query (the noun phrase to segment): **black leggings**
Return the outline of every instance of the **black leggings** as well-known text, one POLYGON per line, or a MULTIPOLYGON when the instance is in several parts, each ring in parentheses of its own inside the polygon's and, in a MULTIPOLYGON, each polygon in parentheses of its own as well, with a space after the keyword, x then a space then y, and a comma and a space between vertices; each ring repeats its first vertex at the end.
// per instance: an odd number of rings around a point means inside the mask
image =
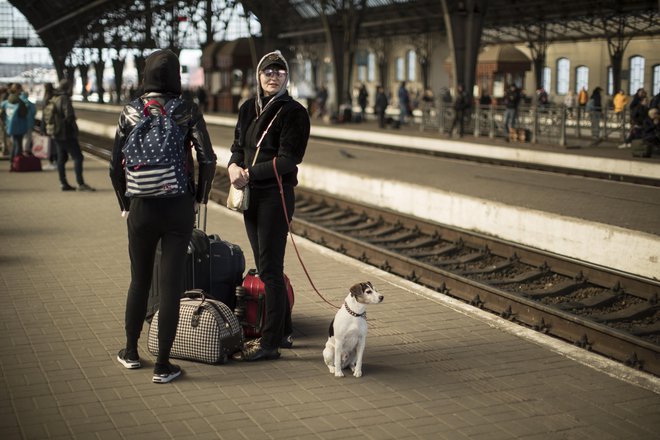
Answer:
POLYGON ((146 314, 149 292, 151 284, 157 244, 161 241, 160 279, 158 284, 160 288, 159 325, 158 331, 159 351, 157 363, 167 363, 176 332, 179 316, 179 302, 184 289, 184 268, 187 251, 194 225, 195 218, 192 194, 171 198, 132 198, 128 223, 128 238, 131 267, 131 282, 127 297, 125 319, 125 326, 128 349, 136 349, 146 314))
MULTIPOLYGON (((284 335, 289 335, 292 331, 292 326, 290 310, 284 276, 284 258, 288 233, 288 226, 285 219, 280 195, 278 187, 268 188, 251 188, 249 209, 244 212, 245 226, 260 277, 265 284, 266 298, 266 306, 265 323, 262 330, 261 345, 265 348, 271 349, 278 347, 284 335)), ((295 202, 294 190, 292 186, 284 186, 285 200, 290 221, 293 215, 295 202)))

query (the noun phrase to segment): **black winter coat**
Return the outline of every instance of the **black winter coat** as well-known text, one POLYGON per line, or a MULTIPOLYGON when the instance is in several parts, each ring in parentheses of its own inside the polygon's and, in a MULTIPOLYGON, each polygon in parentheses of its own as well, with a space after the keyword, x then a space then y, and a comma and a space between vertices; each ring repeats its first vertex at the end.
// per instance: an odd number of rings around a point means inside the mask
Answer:
POLYGON ((228 166, 234 163, 243 168, 248 168, 251 186, 261 188, 276 186, 277 182, 272 165, 273 158, 277 158, 276 163, 277 170, 282 179, 282 184, 297 186, 297 165, 302 162, 306 149, 310 132, 310 120, 306 109, 286 93, 273 102, 266 109, 257 119, 256 98, 249 99, 241 106, 237 123, 235 130, 234 141, 231 147, 231 156, 228 166), (281 107, 280 111, 262 142, 260 150, 256 163, 252 167, 252 162, 256 152, 256 143, 281 107))
MULTIPOLYGON (((195 199, 198 203, 207 203, 216 166, 217 159, 213 149, 203 116, 198 107, 194 102, 184 99, 182 104, 176 108, 172 118, 182 129, 186 142, 190 142, 195 150, 198 164, 198 176, 196 188, 193 188, 195 199)), ((129 211, 130 199, 125 196, 126 188, 126 179, 123 159, 122 149, 130 133, 144 115, 136 107, 143 107, 150 99, 156 99, 163 106, 172 99, 179 97, 178 95, 153 92, 148 93, 126 105, 120 115, 115 137, 110 165, 110 176, 121 210, 129 211)), ((158 111, 155 106, 152 111, 158 111)))

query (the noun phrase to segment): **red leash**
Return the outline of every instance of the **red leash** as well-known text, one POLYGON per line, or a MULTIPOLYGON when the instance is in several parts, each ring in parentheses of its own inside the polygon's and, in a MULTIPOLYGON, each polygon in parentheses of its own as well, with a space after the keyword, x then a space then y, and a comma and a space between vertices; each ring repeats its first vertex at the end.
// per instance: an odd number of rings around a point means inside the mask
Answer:
POLYGON ((305 273, 313 289, 322 300, 326 303, 335 308, 339 309, 340 307, 333 304, 326 300, 322 294, 318 290, 314 284, 309 274, 307 269, 304 264, 295 242, 291 228, 290 222, 287 211, 283 192, 283 188, 281 178, 278 173, 276 166, 276 158, 273 158, 272 162, 275 175, 279 188, 283 209, 284 214, 288 227, 289 231, 289 235, 294 248, 298 258, 305 273))

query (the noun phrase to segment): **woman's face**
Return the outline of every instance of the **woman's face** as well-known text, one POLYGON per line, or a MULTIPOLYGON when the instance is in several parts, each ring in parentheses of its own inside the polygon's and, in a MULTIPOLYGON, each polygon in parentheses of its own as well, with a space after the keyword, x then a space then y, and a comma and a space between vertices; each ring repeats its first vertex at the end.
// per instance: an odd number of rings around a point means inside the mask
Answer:
POLYGON ((260 80, 260 84, 264 92, 264 96, 269 96, 274 95, 278 93, 282 87, 284 83, 286 78, 287 72, 286 70, 277 68, 273 66, 274 67, 269 67, 261 71, 259 76, 260 80))

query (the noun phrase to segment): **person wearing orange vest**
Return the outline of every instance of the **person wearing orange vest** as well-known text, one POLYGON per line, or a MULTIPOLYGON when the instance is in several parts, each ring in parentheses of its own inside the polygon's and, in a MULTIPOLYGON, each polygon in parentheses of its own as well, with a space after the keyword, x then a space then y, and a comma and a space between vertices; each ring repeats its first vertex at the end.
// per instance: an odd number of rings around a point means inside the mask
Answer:
POLYGON ((588 93, 585 86, 579 91, 578 98, 578 103, 580 107, 585 107, 587 103, 589 98, 588 93))
POLYGON ((578 120, 579 120, 581 116, 585 113, 587 104, 589 99, 589 96, 586 87, 583 86, 580 90, 578 94, 578 120))
POLYGON ((623 90, 619 90, 613 99, 614 112, 620 116, 628 102, 628 98, 625 94, 623 90))

